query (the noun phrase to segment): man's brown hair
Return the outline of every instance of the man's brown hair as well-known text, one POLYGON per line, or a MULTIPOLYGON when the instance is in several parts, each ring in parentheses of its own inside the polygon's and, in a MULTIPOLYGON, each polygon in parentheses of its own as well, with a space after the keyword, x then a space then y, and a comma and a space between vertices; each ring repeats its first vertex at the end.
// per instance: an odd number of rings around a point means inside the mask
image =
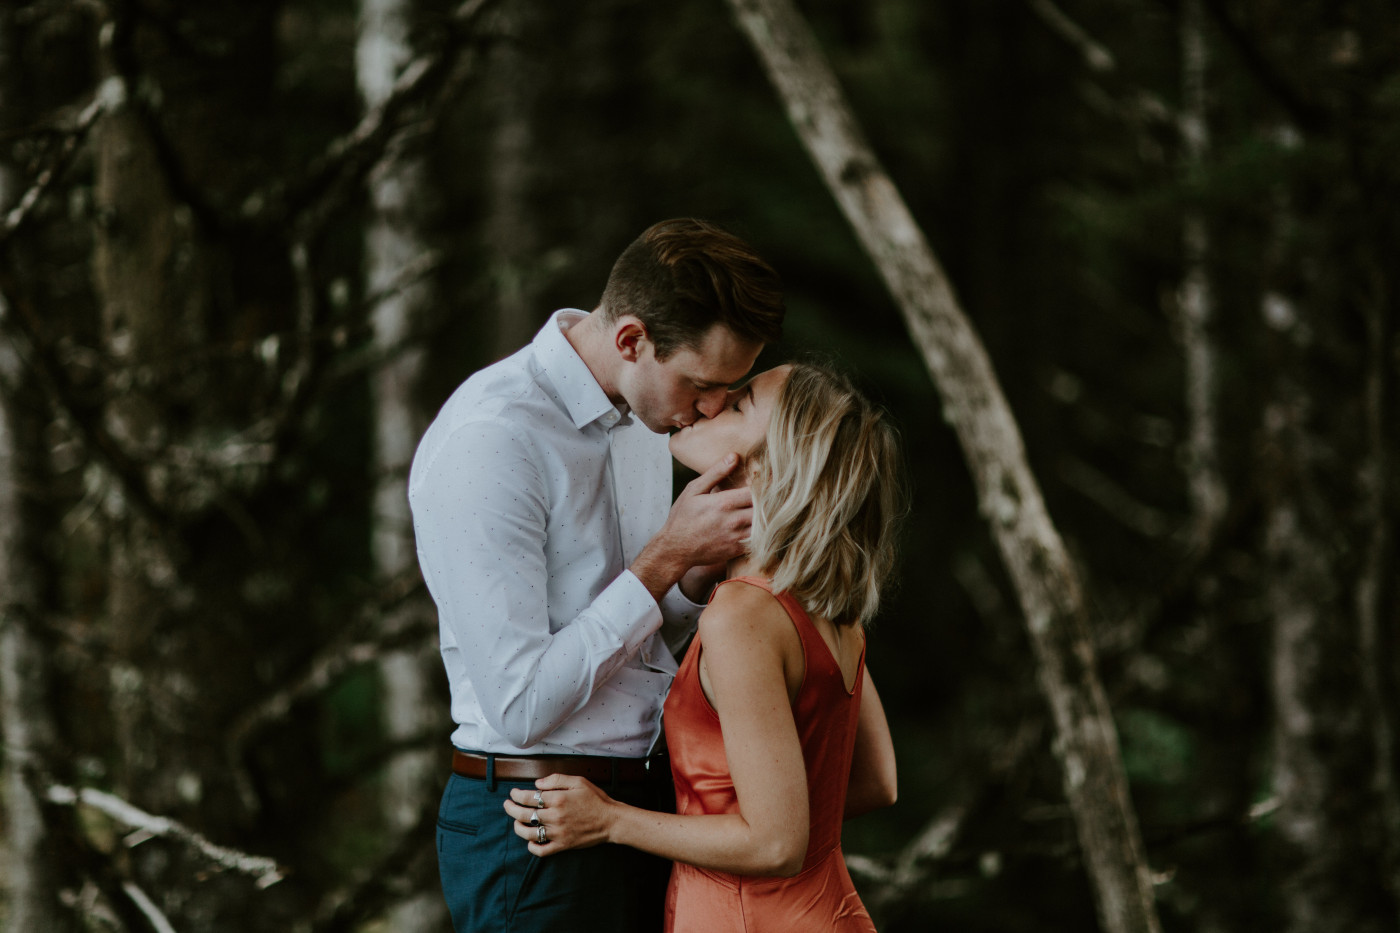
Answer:
POLYGON ((743 240, 707 222, 692 218, 676 218, 652 225, 627 247, 615 263, 601 299, 602 312, 610 322, 625 314, 637 317, 646 327, 659 361, 684 348, 696 349, 712 326, 721 323, 742 340, 768 344, 780 339, 785 307, 779 275, 743 240))

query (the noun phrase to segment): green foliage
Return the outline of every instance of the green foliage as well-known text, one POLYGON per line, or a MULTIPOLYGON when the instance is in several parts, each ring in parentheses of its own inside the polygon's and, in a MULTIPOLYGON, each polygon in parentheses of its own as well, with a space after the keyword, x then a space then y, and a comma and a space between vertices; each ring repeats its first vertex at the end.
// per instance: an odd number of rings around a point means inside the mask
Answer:
POLYGON ((1125 768, 1131 781, 1144 784, 1179 785, 1191 777, 1195 753, 1194 742, 1190 733, 1183 725, 1154 710, 1131 708, 1120 711, 1116 716, 1125 768))

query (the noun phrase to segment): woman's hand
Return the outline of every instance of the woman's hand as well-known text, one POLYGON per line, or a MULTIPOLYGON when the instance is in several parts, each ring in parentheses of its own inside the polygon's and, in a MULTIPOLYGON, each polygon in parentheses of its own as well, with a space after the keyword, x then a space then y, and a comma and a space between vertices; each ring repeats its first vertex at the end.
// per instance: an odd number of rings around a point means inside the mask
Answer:
POLYGON ((528 842, 528 851, 537 856, 547 856, 570 849, 590 847, 608 841, 616 809, 619 805, 586 778, 555 774, 535 781, 536 791, 515 787, 503 804, 505 811, 515 820, 514 833, 528 842), (540 826, 544 826, 545 843, 540 843, 540 826))

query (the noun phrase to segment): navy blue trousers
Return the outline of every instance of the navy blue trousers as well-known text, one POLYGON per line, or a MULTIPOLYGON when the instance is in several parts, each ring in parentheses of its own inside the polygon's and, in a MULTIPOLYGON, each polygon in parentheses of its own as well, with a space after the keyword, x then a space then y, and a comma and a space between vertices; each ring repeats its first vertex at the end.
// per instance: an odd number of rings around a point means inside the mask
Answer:
MULTIPOLYGON (((496 782, 493 790, 486 781, 453 774, 449 779, 439 810, 437 837, 438 862, 444 895, 457 933, 657 933, 662 929, 665 891, 672 863, 630 848, 610 844, 564 852, 543 858, 531 855, 502 806, 511 788, 534 788, 533 782, 496 782)), ((667 775, 644 784, 620 784, 604 790, 620 801, 653 810, 674 811, 674 792, 667 775)))

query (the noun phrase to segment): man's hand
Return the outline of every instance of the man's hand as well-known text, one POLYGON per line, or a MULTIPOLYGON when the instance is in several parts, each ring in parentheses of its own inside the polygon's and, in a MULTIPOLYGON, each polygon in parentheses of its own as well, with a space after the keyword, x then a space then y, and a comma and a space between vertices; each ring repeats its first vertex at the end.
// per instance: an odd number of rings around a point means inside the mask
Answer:
POLYGON ((711 565, 699 565, 692 567, 684 574, 679 582, 680 590, 692 603, 701 604, 707 603, 710 595, 716 586, 725 578, 729 562, 719 562, 711 565))
POLYGON ((749 489, 716 490, 717 486, 731 473, 739 461, 738 454, 730 454, 688 484, 674 503, 662 528, 638 556, 630 568, 658 601, 691 567, 723 563, 744 553, 752 521, 752 497, 749 489))

